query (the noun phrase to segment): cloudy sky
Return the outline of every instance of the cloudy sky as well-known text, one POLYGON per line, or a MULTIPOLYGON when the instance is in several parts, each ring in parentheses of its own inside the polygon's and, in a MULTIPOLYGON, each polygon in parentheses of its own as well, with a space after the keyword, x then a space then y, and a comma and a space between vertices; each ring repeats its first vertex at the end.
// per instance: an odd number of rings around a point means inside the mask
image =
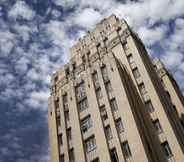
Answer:
POLYGON ((78 38, 84 35, 86 31, 91 29, 98 22, 103 18, 114 13, 120 18, 124 18, 139 35, 142 39, 152 57, 159 57, 171 71, 184 93, 184 89, 184 62, 184 0, 120 0, 0 0, 0 124, 0 162, 48 162, 49 158, 47 120, 47 98, 49 94, 49 77, 54 71, 68 60, 69 56, 68 49, 76 42, 78 38))

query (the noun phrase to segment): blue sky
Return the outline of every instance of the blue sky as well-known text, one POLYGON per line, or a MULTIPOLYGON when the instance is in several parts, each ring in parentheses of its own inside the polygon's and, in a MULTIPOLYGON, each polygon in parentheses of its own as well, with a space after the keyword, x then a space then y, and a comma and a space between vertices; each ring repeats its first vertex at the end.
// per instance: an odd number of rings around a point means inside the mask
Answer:
POLYGON ((68 60, 69 56, 69 48, 81 37, 89 30, 93 28, 101 19, 114 13, 120 18, 124 18, 139 35, 145 44, 149 53, 153 57, 159 57, 173 74, 184 93, 184 45, 184 0, 136 0, 79 0, 0 0, 0 124, 0 162, 49 162, 49 157, 47 119, 47 99, 49 95, 49 87, 50 75, 68 60))

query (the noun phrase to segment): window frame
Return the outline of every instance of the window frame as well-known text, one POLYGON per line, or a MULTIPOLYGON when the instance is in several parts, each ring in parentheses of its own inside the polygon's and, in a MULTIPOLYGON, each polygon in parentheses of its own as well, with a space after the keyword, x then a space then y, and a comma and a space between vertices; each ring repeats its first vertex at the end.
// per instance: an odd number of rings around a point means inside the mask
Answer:
POLYGON ((92 126, 92 122, 91 117, 89 114, 88 116, 81 120, 81 131, 84 133, 88 131, 88 128, 89 130, 92 126), (85 127, 85 128, 84 129, 84 127, 85 127))
POLYGON ((85 147, 86 153, 88 153, 96 149, 97 145, 96 147, 96 142, 95 137, 93 134, 92 136, 85 140, 85 147))

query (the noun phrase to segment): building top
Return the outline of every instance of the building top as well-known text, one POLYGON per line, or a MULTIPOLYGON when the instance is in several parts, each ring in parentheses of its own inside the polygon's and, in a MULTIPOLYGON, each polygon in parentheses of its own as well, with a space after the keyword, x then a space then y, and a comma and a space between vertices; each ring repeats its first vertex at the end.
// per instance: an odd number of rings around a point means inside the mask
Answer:
POLYGON ((93 31, 88 31, 86 35, 82 38, 79 38, 79 41, 74 45, 70 49, 70 58, 72 58, 74 57, 83 51, 88 49, 92 46, 93 46, 102 40, 106 37, 111 33, 113 29, 117 28, 121 24, 126 24, 125 20, 120 21, 113 13, 112 15, 107 18, 104 18, 101 22, 96 25, 95 29, 91 30, 93 31))
POLYGON ((70 59, 68 63, 67 63, 59 69, 58 68, 57 72, 52 75, 51 80, 51 84, 52 86, 60 82, 65 83, 68 78, 68 76, 71 77, 71 75, 78 75, 82 70, 86 64, 90 64, 93 63, 99 52, 103 55, 107 53, 114 45, 118 43, 120 36, 123 42, 124 40, 130 32, 128 25, 125 20, 121 20, 114 15, 114 14, 100 21, 92 31, 88 31, 86 35, 82 38, 80 38, 78 42, 70 48, 70 59), (118 42, 117 40, 118 37, 118 42))

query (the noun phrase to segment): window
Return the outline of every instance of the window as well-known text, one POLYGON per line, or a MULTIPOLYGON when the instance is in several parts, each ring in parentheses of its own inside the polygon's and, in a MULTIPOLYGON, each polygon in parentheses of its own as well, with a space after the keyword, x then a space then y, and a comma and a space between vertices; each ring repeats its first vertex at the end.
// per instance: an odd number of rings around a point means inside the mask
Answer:
POLYGON ((55 76, 54 81, 57 82, 58 80, 58 76, 55 76))
POLYGON ((106 66, 104 66, 101 68, 102 76, 105 82, 109 81, 107 70, 106 66))
POLYGON ((99 88, 96 90, 96 94, 97 98, 98 99, 102 98, 102 95, 101 88, 99 88))
POLYGON ((169 98, 170 100, 171 98, 170 93, 167 91, 166 90, 167 95, 169 98))
POLYGON ((174 106, 174 103, 172 107, 174 111, 178 116, 178 113, 175 105, 174 106))
POLYGON ((94 84, 94 85, 96 89, 100 87, 100 84, 99 84, 97 72, 95 72, 92 76, 94 84))
POLYGON ((87 153, 95 149, 96 147, 96 141, 94 136, 91 137, 85 141, 85 145, 86 151, 87 153))
POLYGON ((78 103, 78 108, 80 112, 86 109, 87 107, 88 109, 88 105, 87 98, 84 99, 78 103))
POLYGON ((122 28, 119 26, 116 30, 117 32, 121 31, 122 28))
POLYGON ((95 46, 98 48, 102 45, 99 43, 95 46))
POLYGON ((170 158, 172 156, 172 152, 169 145, 167 141, 165 141, 165 142, 161 144, 163 150, 167 158, 170 158))
POLYGON ((126 41, 123 45, 123 49, 126 50, 129 48, 127 43, 126 41))
POLYGON ((115 111, 118 109, 117 102, 116 104, 116 99, 114 98, 110 100, 110 105, 112 110, 115 111))
POLYGON ((59 161, 61 162, 65 162, 64 158, 64 154, 63 154, 59 156, 59 161))
POLYGON ((99 159, 100 158, 97 158, 91 161, 92 162, 100 162, 99 159))
POLYGON ((150 113, 154 112, 154 108, 151 102, 151 100, 149 100, 145 103, 146 107, 150 113))
POLYGON ((92 125, 91 117, 89 116, 87 117, 81 121, 81 130, 83 133, 87 131, 92 125))
POLYGON ((140 76, 140 72, 139 74, 138 68, 136 68, 132 70, 133 75, 135 79, 139 78, 140 76))
POLYGON ((130 147, 129 146, 128 141, 126 141, 122 143, 122 150, 125 157, 125 158, 129 158, 131 155, 130 147))
POLYGON ((70 73, 70 71, 68 67, 65 69, 65 74, 67 78, 70 73))
POLYGON ((110 82, 107 82, 105 85, 106 89, 108 93, 112 91, 112 87, 110 82))
POLYGON ((112 132, 110 127, 109 124, 106 128, 105 126, 105 133, 106 137, 108 140, 112 139, 113 135, 112 137, 112 132))
POLYGON ((62 135, 63 134, 59 134, 58 137, 58 144, 61 145, 63 144, 62 135))
POLYGON ((132 64, 134 62, 132 54, 130 54, 127 58, 129 63, 132 64))
POLYGON ((111 162, 119 162, 117 154, 115 147, 114 149, 111 149, 110 152, 111 162))
POLYGON ((59 99, 58 99, 56 100, 55 101, 55 109, 59 109, 59 99))
POLYGON ((55 105, 56 115, 59 116, 60 114, 59 103, 59 99, 58 97, 55 101, 55 105))
POLYGON ((102 120, 106 120, 108 117, 105 107, 105 105, 104 105, 100 107, 100 112, 102 119, 102 120))
POLYGON ((69 110, 66 110, 65 112, 64 110, 65 118, 68 122, 70 120, 69 115, 69 110))
POLYGON ((157 72, 157 66, 155 65, 153 65, 154 68, 157 72))
POLYGON ((57 126, 60 126, 61 125, 61 121, 59 120, 61 120, 60 116, 57 116, 56 121, 57 126))
POLYGON ((67 110, 68 108, 68 102, 67 95, 66 94, 62 96, 63 102, 63 106, 64 110, 67 110))
POLYGON ((68 128, 67 131, 67 136, 68 140, 71 140, 72 138, 71 132, 71 128, 68 128))
POLYGON ((76 63, 74 63, 76 62, 72 63, 72 70, 75 71, 76 69, 76 63))
POLYGON ((142 96, 143 95, 144 95, 146 92, 147 94, 144 83, 141 83, 139 86, 139 90, 142 96))
POLYGON ((85 63, 86 61, 85 55, 83 55, 82 58, 82 62, 85 63))
POLYGON ((69 151, 69 160, 70 162, 74 162, 75 160, 74 149, 72 147, 69 151))
POLYGON ((153 121, 153 124, 157 132, 160 133, 162 132, 162 128, 158 119, 157 119, 153 121))
POLYGON ((82 100, 85 96, 86 97, 85 87, 84 82, 81 82, 78 86, 77 84, 76 90, 76 94, 77 100, 78 102, 82 100))
POLYGON ((116 123, 116 127, 119 133, 123 131, 124 129, 124 128, 121 118, 119 118, 118 120, 117 118, 115 125, 116 123))

